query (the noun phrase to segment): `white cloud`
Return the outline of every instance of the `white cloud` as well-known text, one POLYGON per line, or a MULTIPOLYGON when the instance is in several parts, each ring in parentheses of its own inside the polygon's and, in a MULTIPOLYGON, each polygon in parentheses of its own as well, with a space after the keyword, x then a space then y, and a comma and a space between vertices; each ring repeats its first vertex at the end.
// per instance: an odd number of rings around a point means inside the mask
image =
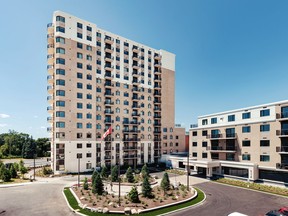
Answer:
POLYGON ((6 127, 8 125, 6 124, 0 124, 0 127, 6 127))
POLYGON ((46 127, 44 126, 39 127, 42 129, 46 129, 46 127))
POLYGON ((11 115, 4 114, 0 114, 0 118, 9 118, 10 116, 11 115))

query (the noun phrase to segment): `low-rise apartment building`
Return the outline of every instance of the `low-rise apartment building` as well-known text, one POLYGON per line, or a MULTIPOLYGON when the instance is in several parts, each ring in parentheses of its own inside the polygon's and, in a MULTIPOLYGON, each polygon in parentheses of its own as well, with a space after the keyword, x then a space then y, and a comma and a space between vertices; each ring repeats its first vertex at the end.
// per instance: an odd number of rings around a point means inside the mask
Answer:
MULTIPOLYGON (((252 180, 259 180, 257 179, 285 182, 288 182, 288 101, 281 101, 273 103, 261 105, 207 115, 198 117, 198 125, 193 125, 189 133, 189 153, 190 157, 189 164, 191 170, 210 177, 214 175, 224 175, 237 177, 252 180)), ((184 161, 181 165, 187 166, 187 162, 184 161)))

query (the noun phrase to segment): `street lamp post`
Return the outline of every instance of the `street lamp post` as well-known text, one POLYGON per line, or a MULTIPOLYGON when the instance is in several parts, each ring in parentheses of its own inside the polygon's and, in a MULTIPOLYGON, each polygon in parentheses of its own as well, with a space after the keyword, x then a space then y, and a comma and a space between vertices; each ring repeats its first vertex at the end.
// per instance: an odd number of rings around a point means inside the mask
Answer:
POLYGON ((78 185, 76 186, 80 187, 80 156, 78 156, 78 185))
POLYGON ((188 144, 188 148, 187 161, 187 186, 188 192, 190 190, 189 185, 189 176, 190 172, 189 157, 189 146, 188 144))

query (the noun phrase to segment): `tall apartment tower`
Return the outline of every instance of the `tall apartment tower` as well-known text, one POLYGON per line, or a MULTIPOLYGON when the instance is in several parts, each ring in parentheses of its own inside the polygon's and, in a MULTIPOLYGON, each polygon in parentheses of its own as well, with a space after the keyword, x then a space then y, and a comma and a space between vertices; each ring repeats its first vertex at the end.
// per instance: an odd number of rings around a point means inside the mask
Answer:
POLYGON ((191 127, 189 136, 190 140, 190 168, 196 172, 207 175, 209 178, 213 175, 224 175, 237 177, 252 180, 260 179, 264 181, 269 181, 288 182, 288 100, 272 103, 207 115, 198 117, 198 124, 191 127))
POLYGON ((48 121, 52 125, 48 129, 51 134, 52 167, 55 172, 76 172, 80 163, 80 171, 88 171, 93 168, 105 165, 109 166, 117 164, 134 166, 146 163, 158 163, 162 153, 183 151, 185 147, 185 128, 174 128, 175 113, 174 108, 175 104, 174 97, 175 55, 166 51, 154 49, 99 28, 94 24, 83 20, 64 12, 56 11, 53 16, 53 22, 48 25, 47 35, 48 61, 48 101, 49 105, 47 109, 49 114, 48 121), (112 134, 101 140, 102 136, 111 126, 113 130, 112 134), (169 139, 164 147, 162 140, 164 136, 169 139))

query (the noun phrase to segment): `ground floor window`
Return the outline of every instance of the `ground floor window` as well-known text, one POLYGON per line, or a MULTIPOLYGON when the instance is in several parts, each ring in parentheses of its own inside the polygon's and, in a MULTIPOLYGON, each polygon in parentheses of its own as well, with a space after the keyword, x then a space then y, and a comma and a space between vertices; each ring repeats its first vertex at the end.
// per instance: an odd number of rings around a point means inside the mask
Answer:
POLYGON ((259 170, 259 179, 264 179, 276 181, 284 182, 288 183, 288 173, 286 172, 277 171, 269 170, 259 170))
POLYGON ((92 163, 86 163, 86 169, 92 169, 92 163))
POLYGON ((229 175, 241 177, 248 178, 248 169, 237 168, 227 167, 222 167, 222 173, 226 175, 229 175))

